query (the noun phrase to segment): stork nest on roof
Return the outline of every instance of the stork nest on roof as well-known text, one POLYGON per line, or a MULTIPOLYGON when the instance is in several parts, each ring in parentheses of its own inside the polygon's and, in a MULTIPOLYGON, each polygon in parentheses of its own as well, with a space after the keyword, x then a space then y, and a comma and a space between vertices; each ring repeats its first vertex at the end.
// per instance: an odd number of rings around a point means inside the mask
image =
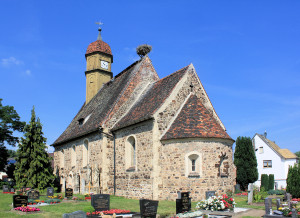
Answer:
POLYGON ((142 58, 143 57, 149 53, 152 49, 152 46, 145 44, 138 46, 136 49, 137 54, 142 58))

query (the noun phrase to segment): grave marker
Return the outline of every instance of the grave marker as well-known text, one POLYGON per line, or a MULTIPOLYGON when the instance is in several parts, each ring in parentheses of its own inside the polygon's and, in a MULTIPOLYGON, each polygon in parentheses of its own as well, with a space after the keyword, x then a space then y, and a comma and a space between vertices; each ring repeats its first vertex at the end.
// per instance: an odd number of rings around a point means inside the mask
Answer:
POLYGON ((206 191, 206 199, 208 199, 210 197, 215 196, 215 191, 206 191))
POLYGON ((178 193, 178 199, 176 199, 176 214, 184 212, 187 212, 191 210, 191 198, 189 196, 189 192, 181 192, 183 193, 178 193))
POLYGON ((68 198, 72 198, 73 196, 73 189, 71 188, 66 188, 65 191, 65 197, 68 198))
POLYGON ((63 214, 63 218, 86 218, 86 213, 83 211, 75 211, 75 212, 63 214))
POLYGON ((13 206, 14 208, 24 206, 22 205, 27 206, 28 202, 28 196, 22 195, 13 195, 13 206))
POLYGON ((40 195, 38 191, 36 190, 32 190, 34 189, 30 190, 27 192, 28 199, 32 199, 35 200, 39 199, 40 195))
POLYGON ((156 201, 144 199, 140 199, 140 209, 141 217, 144 218, 156 218, 157 210, 159 201, 156 201))
POLYGON ((98 211, 109 210, 110 208, 110 195, 108 194, 94 194, 96 195, 91 195, 91 204, 97 212, 98 211))
POLYGON ((9 186, 7 185, 3 185, 3 192, 9 192, 9 186))
POLYGON ((54 188, 52 187, 48 187, 47 190, 47 196, 53 196, 54 194, 54 188))
POLYGON ((278 210, 280 206, 280 199, 276 199, 276 203, 277 209, 278 210))
POLYGON ((248 186, 248 204, 253 202, 253 183, 249 183, 248 186))

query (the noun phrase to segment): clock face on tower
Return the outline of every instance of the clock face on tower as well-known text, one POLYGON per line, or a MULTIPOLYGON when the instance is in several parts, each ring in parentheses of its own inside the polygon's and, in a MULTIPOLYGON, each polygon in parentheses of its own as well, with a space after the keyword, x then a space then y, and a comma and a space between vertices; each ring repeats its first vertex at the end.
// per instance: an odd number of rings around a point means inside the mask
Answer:
POLYGON ((104 61, 101 60, 101 68, 106 69, 107 71, 108 67, 108 62, 104 61))

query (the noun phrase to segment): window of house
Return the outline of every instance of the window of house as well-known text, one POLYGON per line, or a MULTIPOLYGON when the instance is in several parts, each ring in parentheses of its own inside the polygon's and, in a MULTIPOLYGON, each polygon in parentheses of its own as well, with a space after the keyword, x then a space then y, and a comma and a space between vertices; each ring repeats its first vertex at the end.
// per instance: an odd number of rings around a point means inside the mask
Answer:
POLYGON ((76 148, 74 144, 71 149, 71 158, 72 166, 75 166, 76 164, 76 148))
POLYGON ((259 148, 259 152, 261 155, 264 151, 262 146, 260 147, 259 148))
POLYGON ((266 168, 272 168, 272 160, 264 160, 263 163, 263 167, 266 168))
POLYGON ((197 152, 193 152, 191 153, 190 153, 185 156, 186 174, 187 177, 196 177, 196 178, 201 176, 201 154, 200 154, 197 152))
POLYGON ((130 136, 127 140, 125 146, 125 166, 127 171, 135 171, 136 169, 136 158, 137 160, 136 153, 136 141, 134 137, 132 136, 130 136))
POLYGON ((86 138, 86 140, 84 140, 83 147, 83 153, 82 166, 85 167, 88 165, 88 152, 89 146, 89 142, 86 138))

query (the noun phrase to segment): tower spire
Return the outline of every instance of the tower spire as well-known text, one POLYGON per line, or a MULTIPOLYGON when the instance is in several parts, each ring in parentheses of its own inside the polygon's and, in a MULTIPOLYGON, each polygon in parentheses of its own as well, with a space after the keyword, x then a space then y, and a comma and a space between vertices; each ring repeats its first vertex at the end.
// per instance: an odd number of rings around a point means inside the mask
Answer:
POLYGON ((102 25, 104 24, 100 21, 95 23, 98 25, 99 25, 98 31, 99 31, 98 35, 97 40, 101 40, 102 41, 101 31, 102 31, 101 25, 102 25))

